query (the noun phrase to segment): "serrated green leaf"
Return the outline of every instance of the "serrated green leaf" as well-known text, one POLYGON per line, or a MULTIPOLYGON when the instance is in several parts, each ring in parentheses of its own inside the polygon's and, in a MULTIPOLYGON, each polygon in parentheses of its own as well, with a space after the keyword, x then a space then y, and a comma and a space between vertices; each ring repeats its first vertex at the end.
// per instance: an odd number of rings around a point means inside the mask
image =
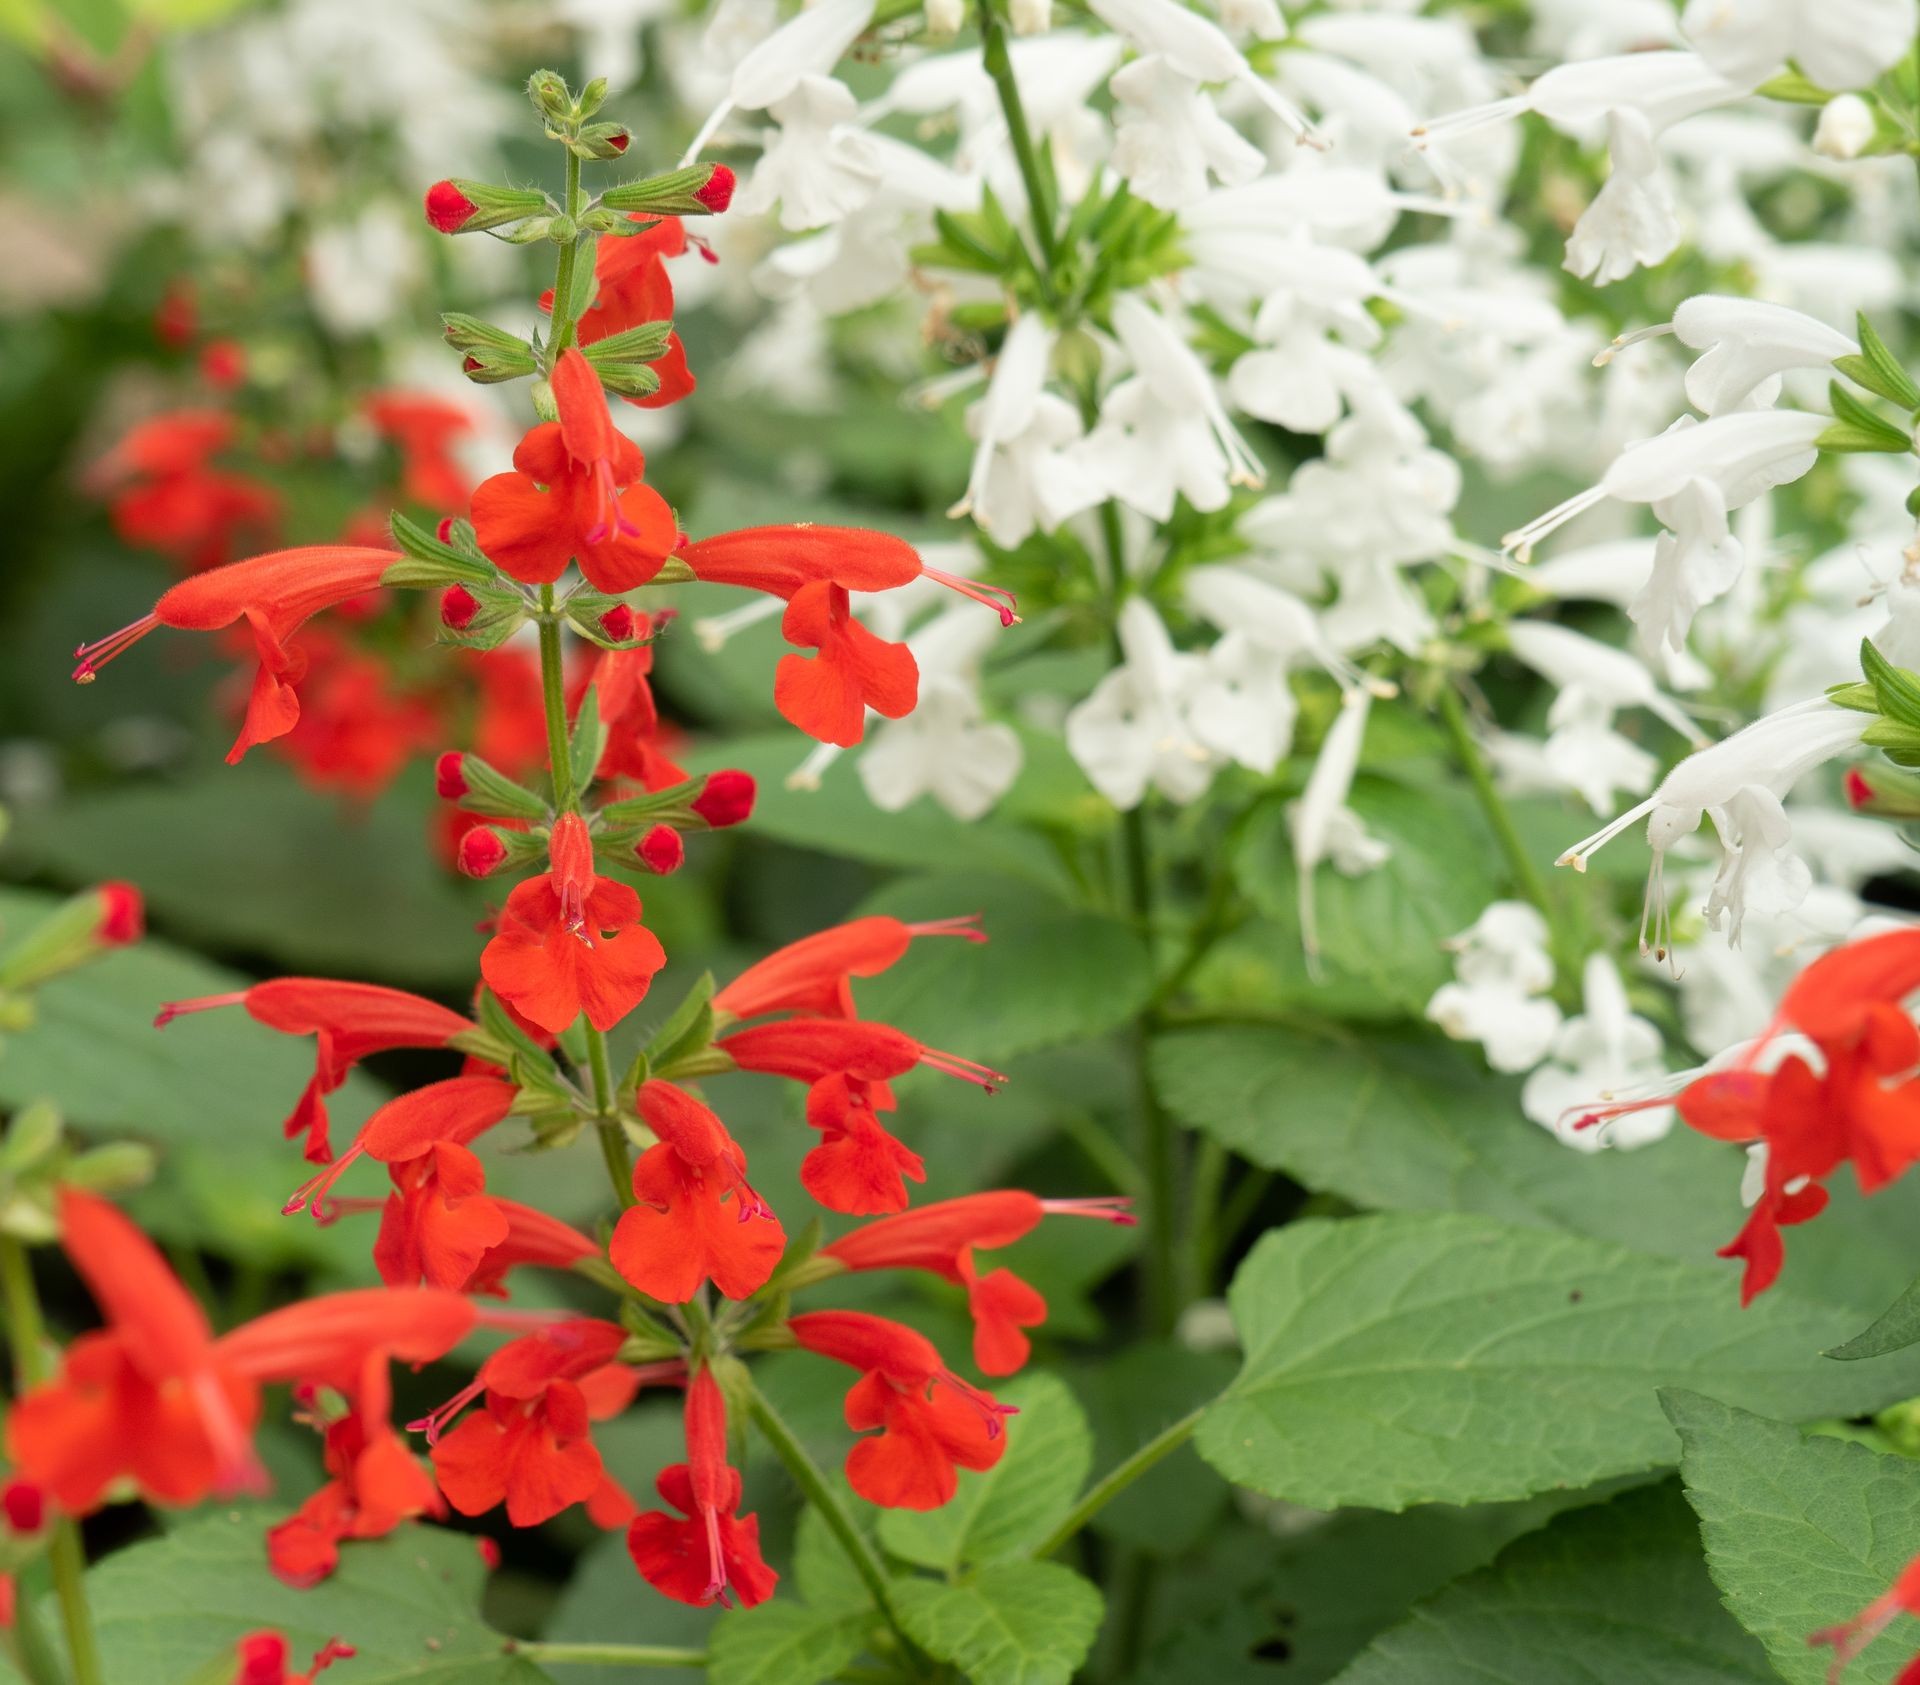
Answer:
POLYGON ((1101 1592, 1073 1571, 1051 1562, 1006 1562, 988 1566, 961 1584, 948 1584, 922 1579, 901 1582, 894 1594, 896 1613, 909 1636, 936 1659, 956 1665, 974 1685, 1067 1685, 1089 1650, 1102 1616, 1101 1592))
POLYGON ((841 1612, 817 1611, 797 1603, 778 1599, 752 1609, 739 1609, 723 1614, 714 1626, 708 1648, 708 1678, 712 1685, 819 1685, 831 1679, 859 1654, 864 1644, 866 1618, 841 1612))
POLYGON ((1774 1678, 1763 1649, 1725 1612, 1701 1559, 1698 1528, 1676 1484, 1668 1482, 1562 1515, 1544 1529, 1509 1546, 1496 1561, 1415 1605, 1403 1621, 1380 1635, 1337 1677, 1336 1685, 1586 1685, 1598 1679, 1659 1681, 1659 1685, 1763 1685, 1774 1678))
POLYGON ((1845 1314, 1775 1289, 1743 1312, 1732 1284, 1717 1268, 1675 1262, 1576 1237, 1450 1214, 1300 1221, 1261 1240, 1239 1269, 1228 1297, 1245 1356, 1240 1378, 1203 1416, 1196 1438, 1202 1455, 1236 1483, 1316 1508, 1494 1501, 1664 1466, 1674 1450, 1654 1396, 1661 1386, 1703 1386, 1760 1408, 1803 1417, 1868 1411, 1920 1390, 1920 1354, 1839 1365, 1816 1356, 1845 1314))
POLYGON ((892 1510, 881 1514, 879 1540, 893 1556, 949 1573, 963 1564, 981 1564, 1017 1556, 1037 1545, 1069 1510, 1092 1466, 1092 1437, 1085 1414, 1064 1383, 1052 1375, 1031 1375, 1000 1390, 997 1396, 1020 1410, 1006 1425, 1007 1446, 998 1463, 985 1471, 961 1471, 956 1498, 935 1511, 919 1512, 892 1510))
POLYGON ((356 1647, 350 1677, 365 1685, 532 1685, 550 1678, 539 1668, 506 1652, 507 1640, 484 1625, 477 1613, 485 1572, 471 1536, 409 1525, 390 1538, 346 1545, 337 1572, 312 1588, 296 1589, 279 1581, 267 1567, 263 1532, 272 1517, 265 1511, 228 1511, 184 1522, 166 1535, 117 1552, 88 1574, 87 1586, 108 1680, 165 1681, 187 1676, 249 1633, 273 1627, 286 1635, 298 1665, 334 1636, 356 1647))
MULTIPOLYGON (((1883 1593, 1920 1546, 1920 1464, 1827 1436, 1805 1436, 1799 1429, 1688 1391, 1675 1391, 1662 1400, 1682 1443, 1681 1470, 1689 1501, 1699 1517, 1709 1571, 1736 1619, 1764 1645, 1777 1672, 1795 1685, 1818 1685, 1825 1679, 1832 1652, 1810 1648, 1807 1635, 1846 1620, 1883 1593)), ((1904 1620, 1848 1667, 1848 1685, 1887 1685, 1914 1652, 1920 1629, 1904 1620)))

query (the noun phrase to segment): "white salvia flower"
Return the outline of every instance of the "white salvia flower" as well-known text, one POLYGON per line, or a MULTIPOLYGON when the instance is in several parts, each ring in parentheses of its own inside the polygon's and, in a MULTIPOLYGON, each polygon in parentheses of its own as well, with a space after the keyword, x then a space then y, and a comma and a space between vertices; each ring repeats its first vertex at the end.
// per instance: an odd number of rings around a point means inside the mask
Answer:
POLYGON ((1313 887, 1314 875, 1322 862, 1329 861, 1345 876, 1360 876, 1383 863, 1392 853, 1389 844, 1371 836, 1347 802, 1358 763, 1372 696, 1365 688, 1346 691, 1341 709, 1328 730, 1301 797, 1288 810, 1298 884, 1299 912, 1303 945, 1311 969, 1318 969, 1319 942, 1313 887))
POLYGON ((1364 302, 1380 290, 1369 265, 1356 254, 1301 242, 1296 267, 1273 274, 1273 289, 1254 318, 1253 333, 1257 348, 1238 357, 1228 375, 1228 391, 1241 411, 1301 433, 1324 433, 1339 420, 1346 402, 1391 403, 1376 363, 1354 347, 1371 348, 1382 337, 1364 302))
POLYGON ((1222 27, 1232 36, 1257 40, 1277 40, 1286 37, 1287 27, 1276 0, 1220 0, 1218 11, 1222 27))
POLYGON ((1202 84, 1232 83, 1247 89, 1284 123, 1302 143, 1324 144, 1303 114, 1255 72, 1220 28, 1175 0, 1089 0, 1090 9, 1115 32, 1125 37, 1142 55, 1159 55, 1176 71, 1202 84))
POLYGON ((1825 157, 1842 161, 1857 159, 1875 137, 1877 126, 1872 110, 1857 94, 1844 93, 1828 101, 1822 108, 1812 141, 1814 151, 1825 157))
POLYGON ((882 179, 880 161, 870 136, 852 125, 858 107, 846 85, 828 76, 810 75, 800 78, 792 90, 767 108, 780 128, 738 196, 739 209, 746 215, 758 215, 779 202, 781 224, 790 230, 807 230, 838 222, 868 202, 882 179))
POLYGON ((964 0, 926 0, 923 10, 928 34, 940 37, 950 37, 956 35, 965 23, 966 11, 964 0))
POLYGON ((1223 563, 1192 568, 1184 578, 1187 604, 1223 632, 1242 635, 1275 658, 1282 670, 1309 660, 1333 674, 1346 686, 1376 683, 1346 658, 1327 636, 1315 611, 1302 598, 1237 566, 1223 563))
POLYGON ((1554 728, 1579 716, 1591 704, 1609 712, 1625 707, 1646 708, 1697 747, 1705 743, 1704 735, 1674 700, 1660 690, 1649 671, 1631 654, 1552 622, 1520 618, 1508 627, 1508 641, 1513 654, 1552 684, 1559 693, 1549 711, 1548 725, 1554 728))
POLYGON ((1102 400, 1100 423, 1085 442, 1082 455, 1106 488, 1108 495, 1158 522, 1170 518, 1176 493, 1204 512, 1225 507, 1233 484, 1258 485, 1265 472, 1229 419, 1206 366, 1163 317, 1133 293, 1123 293, 1112 306, 1113 326, 1135 369, 1134 376, 1119 383, 1102 400))
POLYGON ((1748 896, 1755 897, 1756 911, 1783 911, 1804 895, 1809 877, 1805 865, 1787 852, 1792 830, 1780 798, 1809 770, 1857 743, 1871 717, 1817 699, 1767 715, 1725 740, 1688 756, 1671 770, 1650 797, 1563 853, 1558 861, 1581 870, 1594 852, 1643 817, 1648 820, 1647 838, 1654 855, 1642 924, 1643 946, 1651 926, 1655 952, 1664 955, 1671 945, 1664 879, 1665 854, 1707 818, 1713 821, 1723 856, 1708 896, 1707 917, 1715 926, 1726 917, 1729 943, 1737 946, 1748 896))
POLYGON ((767 110, 792 95, 807 77, 824 77, 871 22, 876 0, 818 0, 773 31, 742 56, 731 73, 727 95, 702 124, 680 161, 683 166, 693 162, 733 110, 767 110))
POLYGON ((1634 1090, 1658 1089, 1667 1083, 1662 1038, 1656 1025, 1632 1012, 1618 969, 1606 954, 1589 955, 1582 972, 1584 1011, 1561 1025, 1554 1037, 1548 1061, 1533 1071, 1521 1089, 1521 1109, 1527 1117, 1551 1131, 1563 1143, 1588 1153, 1610 1148, 1629 1150, 1661 1139, 1671 1130, 1675 1115, 1672 1107, 1663 1106, 1625 1112, 1599 1125, 1577 1128, 1581 1107, 1631 1096, 1634 1090))
POLYGON ((1478 1041, 1493 1069, 1510 1072, 1528 1070, 1546 1054, 1562 1018, 1557 1005, 1542 995, 1552 984, 1555 969, 1547 949, 1547 925, 1537 909, 1520 901, 1497 901, 1489 905, 1471 927, 1446 942, 1454 956, 1455 980, 1435 991, 1425 1015, 1453 1039, 1478 1041))
POLYGON ((926 793, 955 818, 967 823, 982 817, 1012 785, 1024 757, 1018 736, 1008 725, 985 718, 974 679, 975 668, 1000 628, 994 619, 964 605, 941 613, 906 639, 920 671, 919 701, 910 715, 882 723, 859 762, 859 774, 868 796, 882 811, 900 811, 926 793))
POLYGON ((1069 750, 1097 790, 1119 809, 1137 807, 1150 786, 1177 803, 1190 803, 1206 791, 1217 765, 1215 754, 1194 732, 1188 715, 1191 701, 1204 672, 1201 657, 1177 651, 1156 612, 1136 595, 1122 607, 1117 630, 1124 658, 1066 718, 1066 740, 1069 750))
POLYGON ((556 0, 555 15, 579 34, 582 69, 588 78, 605 77, 614 93, 624 92, 638 80, 642 64, 640 48, 642 26, 673 9, 669 0, 556 0))
POLYGON ((1915 0, 1689 0, 1681 19, 1681 28, 1696 51, 1722 74, 1735 81, 1756 83, 1784 66, 1790 58, 1815 85, 1840 91, 1865 87, 1912 49, 1916 28, 1915 0))
POLYGON ((1289 683, 1285 663, 1269 648, 1245 632, 1229 631, 1204 655, 1201 675, 1189 695, 1188 718, 1195 737, 1214 752, 1258 773, 1271 774, 1290 748, 1298 705, 1289 683))
POLYGON ((1638 795, 1651 787, 1659 771, 1658 759, 1613 729, 1610 710, 1589 701, 1562 719, 1544 742, 1518 733, 1493 732, 1484 744, 1503 788, 1513 794, 1571 791, 1599 815, 1613 812, 1623 794, 1638 795))
POLYGON ((1604 286, 1624 278, 1637 268, 1654 266, 1671 254, 1679 243, 1680 226, 1671 188, 1661 164, 1652 127, 1641 111, 1620 108, 1607 114, 1610 175, 1568 236, 1563 267, 1574 275, 1604 286))
POLYGON ((1530 562, 1526 580, 1537 589, 1559 599, 1607 602, 1624 611, 1645 586, 1654 566, 1656 539, 1640 537, 1602 541, 1557 552, 1551 557, 1530 562))
POLYGON ((1044 34, 1053 27, 1051 0, 1013 0, 1010 9, 1010 23, 1015 36, 1032 36, 1044 34))
POLYGON ((1240 185, 1256 179, 1267 165, 1265 155, 1221 117, 1196 80, 1175 70, 1156 55, 1137 59, 1113 75, 1108 83, 1117 103, 1112 167, 1141 199, 1162 209, 1177 210, 1205 196, 1210 174, 1225 185, 1240 185))
POLYGON ((1790 369, 1826 367, 1840 356, 1859 352, 1855 341, 1815 318, 1782 305, 1746 298, 1702 293, 1681 302, 1670 322, 1619 336, 1594 361, 1603 365, 1621 348, 1669 332, 1683 344, 1701 353, 1687 373, 1684 384, 1688 401, 1709 418, 1771 403, 1778 394, 1780 375, 1790 369))

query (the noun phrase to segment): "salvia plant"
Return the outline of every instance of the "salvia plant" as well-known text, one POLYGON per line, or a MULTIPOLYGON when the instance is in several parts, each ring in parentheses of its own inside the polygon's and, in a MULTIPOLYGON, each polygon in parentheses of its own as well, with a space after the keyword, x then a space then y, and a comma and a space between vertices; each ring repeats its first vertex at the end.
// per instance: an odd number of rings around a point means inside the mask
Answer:
MULTIPOLYGON (((0 1480, 0 1630, 29 1685, 263 1685, 702 1669, 720 1685, 1236 1681, 1919 1680, 1920 1268, 1920 928, 1909 912, 1920 783, 1920 384, 1909 370, 1920 94, 1915 0, 1558 0, 1484 7, 1159 0, 728 0, 698 16, 585 0, 558 8, 593 77, 531 76, 536 135, 502 142, 473 69, 474 28, 421 8, 295 0, 177 50, 185 195, 155 209, 184 239, 263 255, 156 293, 150 334, 198 395, 119 431, 80 477, 121 538, 179 574, 146 614, 78 648, 73 678, 111 692, 129 650, 213 644, 236 737, 346 804, 331 849, 431 755, 436 817, 406 848, 482 884, 489 917, 454 966, 238 979, 147 942, 133 885, 0 899, 0 1285, 14 1372, 0 1480), (689 978, 688 878, 734 891, 742 837, 780 843, 778 942, 689 978), (236 1141, 196 1158, 149 1116, 284 1114, 284 1208, 259 1200, 236 1141), (449 308, 431 381, 378 344, 394 305, 423 312, 432 276, 449 308), (912 873, 820 929, 794 920, 850 862, 912 873), (558 1611, 513 1605, 552 1540, 592 1541, 558 1611), (301 491, 310 472, 356 488, 321 544, 301 491), (502 306, 469 253, 552 269, 502 306), (668 717, 679 703, 746 734, 695 744, 668 717), (240 1239, 210 1272, 195 1225, 212 1208, 240 1239), (155 1015, 135 1045, 102 980, 155 1015), (248 65, 293 99, 242 109, 248 65)), ((16 30, 80 100, 124 92, 157 17, 120 59, 28 0, 16 30)), ((84 884, 107 801, 90 828, 24 821, 38 871, 84 884)), ((341 950, 243 928, 250 955, 341 950)))

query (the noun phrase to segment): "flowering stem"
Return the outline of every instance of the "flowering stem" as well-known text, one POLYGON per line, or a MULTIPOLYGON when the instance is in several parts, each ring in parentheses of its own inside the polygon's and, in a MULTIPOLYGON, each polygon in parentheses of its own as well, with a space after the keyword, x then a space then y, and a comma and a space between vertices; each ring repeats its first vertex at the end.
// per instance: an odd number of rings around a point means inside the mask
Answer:
POLYGON ((1512 816, 1499 793, 1469 725, 1458 691, 1449 683, 1441 686, 1436 707, 1457 761, 1463 771, 1507 861, 1517 887, 1545 915, 1551 925, 1555 923, 1554 905, 1538 866, 1515 827, 1512 816))
POLYGON ((1191 1437, 1206 1407, 1202 1406, 1167 1427, 1121 1462, 1091 1488, 1033 1553, 1035 1559, 1044 1559, 1056 1553, 1096 1516, 1104 1507, 1191 1437))
POLYGON ((608 1665, 641 1668, 706 1668, 708 1661, 706 1654, 698 1649, 624 1643, 513 1641, 508 1646, 509 1654, 541 1664, 608 1665))
POLYGON ((979 0, 978 12, 984 66, 996 88, 1012 146, 1029 201, 1030 216, 1042 261, 1043 276, 1049 283, 1058 252, 1054 212, 1047 182, 1042 173, 1011 63, 1006 35, 992 0, 979 0))
POLYGON ((564 696, 564 676, 561 627, 555 614, 553 586, 541 586, 538 632, 553 797, 556 809, 562 812, 577 809, 578 796, 573 783, 564 696))
POLYGON ((859 1529, 830 1481, 756 1385, 749 1396, 752 1419, 794 1479, 828 1525, 872 1595, 878 1609, 906 1653, 912 1653, 912 1644, 898 1623, 891 1604, 887 1572, 873 1545, 859 1529))
MULTIPOLYGON (((84 1586, 85 1557, 77 1525, 71 1518, 62 1517, 54 1523, 49 1548, 49 1559, 70 1656, 74 1685, 104 1685, 105 1680, 84 1586)), ((44 1323, 26 1249, 15 1237, 0 1234, 0 1297, 4 1298, 17 1393, 44 1378, 44 1323)))
MULTIPOLYGON (((562 245, 557 263, 549 351, 554 359, 571 345, 574 333, 571 299, 577 256, 578 235, 562 245)), ((564 210, 570 218, 579 216, 581 160, 570 150, 566 153, 564 210)))
POLYGON ((589 1023, 586 1038, 598 1120, 597 1125, 603 1157, 619 1203, 623 1210, 637 1203, 632 1184, 632 1169, 625 1130, 616 1107, 605 1036, 589 1023))

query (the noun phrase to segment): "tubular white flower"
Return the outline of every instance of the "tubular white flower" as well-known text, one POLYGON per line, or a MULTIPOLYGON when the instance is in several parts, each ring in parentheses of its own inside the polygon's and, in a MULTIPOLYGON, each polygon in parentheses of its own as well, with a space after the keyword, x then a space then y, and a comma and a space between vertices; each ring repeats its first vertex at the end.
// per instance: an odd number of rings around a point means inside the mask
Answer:
POLYGON ((1187 712, 1204 671, 1201 657, 1177 651, 1156 612, 1136 595, 1122 607, 1117 626, 1124 660, 1066 715, 1066 739, 1069 750, 1093 784, 1117 808, 1137 807, 1150 786, 1177 803, 1189 803, 1205 792, 1218 765, 1214 753, 1194 732, 1187 712))
POLYGON ((1572 274, 1605 286, 1625 277, 1638 267, 1650 267, 1664 260, 1679 245, 1680 227, 1671 190, 1660 161, 1650 123, 1641 111, 1621 108, 1608 113, 1609 178, 1569 234, 1563 266, 1572 274))
POLYGON ((1588 1153, 1608 1148, 1630 1150, 1665 1137, 1675 1120, 1674 1108, 1658 1106, 1621 1113, 1594 1127, 1573 1127, 1582 1112, 1590 1112, 1594 1104, 1661 1090, 1670 1078, 1663 1061, 1663 1041, 1657 1026, 1633 1013, 1617 968, 1605 953, 1589 955, 1582 972, 1583 1012, 1562 1024, 1553 1039, 1548 1061, 1532 1072, 1521 1090, 1521 1111, 1533 1121, 1550 1130, 1562 1143, 1588 1153))
POLYGON ((1651 673, 1633 655, 1565 627, 1537 619, 1515 620, 1508 628, 1508 642, 1514 655, 1549 681, 1559 693, 1548 714, 1549 727, 1567 722, 1590 701, 1610 711, 1625 707, 1645 707, 1696 747, 1706 742, 1700 730, 1675 701, 1658 688, 1651 673))
POLYGON ((1777 395, 1777 377, 1793 368, 1822 368, 1860 348, 1852 339, 1817 319, 1783 305, 1727 295, 1700 294, 1681 302, 1671 322, 1617 337, 1594 361, 1605 364, 1621 348, 1669 331, 1689 348, 1700 352, 1684 380, 1688 401, 1710 418, 1770 401, 1777 395))
POLYGON ((1689 0, 1681 19, 1681 28, 1696 51, 1722 74, 1737 81, 1758 82, 1791 61, 1816 85, 1842 92, 1866 86, 1912 49, 1916 30, 1916 0, 1689 0))
POLYGON ((1822 156, 1841 161, 1856 159, 1876 137, 1877 125, 1872 109, 1856 94, 1845 92, 1828 101, 1822 108, 1812 141, 1814 150, 1822 156))
POLYGON ((1329 728, 1300 799, 1291 805, 1288 813, 1298 885, 1299 911, 1303 945, 1310 967, 1318 969, 1319 941, 1312 880, 1321 863, 1330 859, 1344 875, 1357 876, 1386 860, 1390 846, 1368 835, 1346 803, 1358 765, 1371 699, 1367 689, 1355 688, 1345 692, 1342 708, 1329 728))
POLYGON ((1431 118, 1415 131, 1416 144, 1424 146, 1439 137, 1461 134, 1532 111, 1559 127, 1591 134, 1611 112, 1626 110, 1641 114, 1653 136, 1694 114, 1740 98, 1761 78, 1730 79, 1695 53, 1661 50, 1584 60, 1560 65, 1537 78, 1522 95, 1431 118))
POLYGON ((782 226, 798 232, 839 222, 871 200, 882 178, 881 163, 872 138, 851 125, 858 108, 848 88, 828 76, 801 76, 792 90, 767 108, 780 127, 736 200, 743 214, 756 215, 779 203, 782 226))
POLYGON ((1173 69, 1164 59, 1156 55, 1136 59, 1110 77, 1109 87, 1117 103, 1113 168, 1141 199, 1162 209, 1178 210, 1205 195, 1210 174, 1226 185, 1240 185, 1258 178, 1267 163, 1264 154, 1222 118, 1196 80, 1173 69))
POLYGON ((1497 901, 1489 905, 1471 927, 1446 942, 1455 955, 1455 980, 1437 990, 1426 1007, 1426 1016, 1453 1039, 1478 1041, 1493 1069, 1513 1073, 1531 1068, 1546 1054, 1562 1016, 1552 1000, 1540 998, 1553 982, 1554 967, 1546 946, 1548 927, 1537 909, 1521 901, 1497 901))
MULTIPOLYGON (((1054 333, 1036 312, 1021 314, 1003 340, 985 395, 969 415, 977 443, 964 496, 947 511, 955 519, 966 515, 984 498, 996 450, 1031 427, 1044 386, 1055 341, 1054 333)), ((1019 538, 1007 538, 1004 542, 1017 543, 1019 538)))
POLYGON ((765 37, 741 58, 729 77, 728 94, 702 124, 680 161, 683 167, 697 159, 720 126, 734 110, 765 110, 793 94, 805 77, 826 75, 871 23, 876 0, 818 0, 765 37))

